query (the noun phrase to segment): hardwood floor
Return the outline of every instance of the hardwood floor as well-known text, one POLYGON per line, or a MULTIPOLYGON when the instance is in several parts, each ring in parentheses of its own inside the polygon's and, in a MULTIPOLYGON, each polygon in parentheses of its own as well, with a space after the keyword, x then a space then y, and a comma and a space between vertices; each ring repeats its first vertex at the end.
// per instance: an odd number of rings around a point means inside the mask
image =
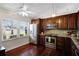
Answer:
POLYGON ((59 51, 55 49, 47 48, 46 48, 42 46, 38 46, 31 44, 27 44, 29 45, 25 45, 17 48, 9 51, 7 53, 6 51, 6 56, 63 56, 64 55, 63 51, 59 51))

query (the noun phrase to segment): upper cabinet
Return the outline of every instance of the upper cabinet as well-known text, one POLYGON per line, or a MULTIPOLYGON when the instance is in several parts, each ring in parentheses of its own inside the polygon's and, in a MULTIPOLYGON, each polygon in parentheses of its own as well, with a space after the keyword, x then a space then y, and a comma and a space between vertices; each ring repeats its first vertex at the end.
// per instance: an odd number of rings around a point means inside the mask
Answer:
POLYGON ((79 31, 79 11, 77 14, 77 27, 79 31))
POLYGON ((67 24, 68 26, 67 21, 67 16, 63 16, 61 20, 61 29, 63 29, 67 30, 67 24))
MULTIPOLYGON (((40 25, 40 29, 43 31, 47 30, 46 27, 48 25, 56 25, 56 29, 65 30, 74 30, 78 28, 79 30, 79 13, 73 13, 71 14, 63 15, 61 16, 53 17, 42 19, 40 19, 32 20, 32 23, 36 23, 40 25), (78 16, 76 15, 78 14, 78 16)), ((53 29, 54 29, 54 28, 53 27, 53 29)))
MULTIPOLYGON (((70 14, 61 16, 56 17, 51 21, 55 20, 53 21, 56 21, 57 27, 58 29, 63 30, 73 30, 77 29, 77 13, 72 13, 74 14, 70 14)), ((79 16, 78 17, 79 19, 79 16)), ((79 23, 79 20, 78 21, 79 23)))
POLYGON ((75 13, 73 14, 69 14, 68 17, 68 29, 70 30, 74 30, 76 27, 76 22, 75 24, 76 20, 76 14, 75 13))
POLYGON ((31 24, 38 24, 38 27, 39 33, 44 32, 44 23, 45 23, 43 19, 37 18, 39 19, 33 19, 31 22, 31 24))
POLYGON ((39 24, 40 23, 40 19, 32 19, 31 22, 31 24, 35 23, 33 24, 39 24))
POLYGON ((61 30, 66 29, 67 29, 67 16, 61 16, 57 17, 57 20, 56 21, 58 29, 63 29, 61 30))
POLYGON ((76 21, 77 23, 76 19, 77 21, 76 15, 78 14, 74 13, 72 14, 71 14, 60 16, 58 18, 58 23, 57 21, 58 25, 58 29, 70 30, 74 30, 77 29, 77 25, 76 21))
POLYGON ((55 24, 57 29, 67 29, 67 16, 57 16, 59 17, 54 17, 46 19, 45 21, 46 23, 44 24, 55 24))

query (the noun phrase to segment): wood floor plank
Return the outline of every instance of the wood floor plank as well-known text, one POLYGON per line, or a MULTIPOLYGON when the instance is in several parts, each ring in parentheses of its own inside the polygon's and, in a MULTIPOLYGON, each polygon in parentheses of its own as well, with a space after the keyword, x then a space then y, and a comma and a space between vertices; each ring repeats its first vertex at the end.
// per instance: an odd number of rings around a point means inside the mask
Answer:
POLYGON ((23 46, 22 46, 15 49, 11 50, 7 52, 6 51, 6 56, 59 56, 63 55, 65 54, 61 53, 63 51, 59 51, 55 49, 50 48, 46 48, 42 46, 37 46, 32 44, 28 44, 23 46))

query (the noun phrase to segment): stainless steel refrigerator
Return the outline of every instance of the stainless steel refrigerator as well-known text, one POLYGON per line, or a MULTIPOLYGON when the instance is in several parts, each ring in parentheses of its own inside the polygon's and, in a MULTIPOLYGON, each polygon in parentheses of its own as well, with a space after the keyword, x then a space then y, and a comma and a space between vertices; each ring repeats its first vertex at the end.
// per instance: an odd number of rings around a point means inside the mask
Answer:
POLYGON ((38 27, 37 29, 37 24, 30 24, 30 39, 31 43, 36 44, 37 44, 37 31, 38 27))

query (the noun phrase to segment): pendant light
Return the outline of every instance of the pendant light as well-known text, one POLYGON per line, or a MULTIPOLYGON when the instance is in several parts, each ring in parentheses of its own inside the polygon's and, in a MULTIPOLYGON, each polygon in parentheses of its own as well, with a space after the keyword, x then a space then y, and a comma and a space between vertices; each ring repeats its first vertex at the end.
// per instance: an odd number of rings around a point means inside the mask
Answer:
POLYGON ((56 16, 55 11, 55 6, 56 5, 52 4, 52 8, 53 14, 52 12, 52 17, 55 17, 56 16))

